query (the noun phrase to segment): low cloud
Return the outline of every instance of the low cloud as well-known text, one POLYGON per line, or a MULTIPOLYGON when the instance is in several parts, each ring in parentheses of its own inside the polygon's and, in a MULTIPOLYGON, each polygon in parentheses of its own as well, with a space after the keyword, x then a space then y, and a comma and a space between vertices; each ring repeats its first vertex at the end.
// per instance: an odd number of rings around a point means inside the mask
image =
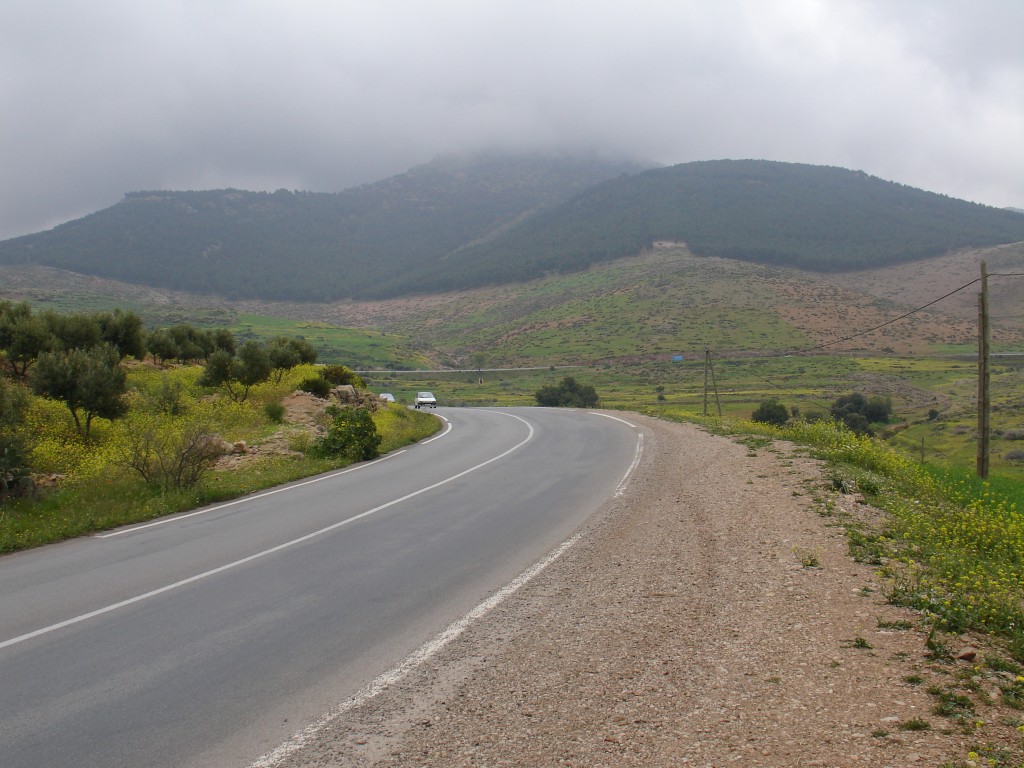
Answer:
POLYGON ((222 2, 97 0, 89 5, 65 0, 8 0, 0 10, 0 93, 3 172, 0 184, 0 238, 33 232, 112 204, 127 190, 224 188, 337 190, 387 177, 440 154, 488 149, 596 151, 666 164, 713 158, 757 158, 841 166, 984 204, 1024 207, 1024 54, 1016 38, 1024 27, 1024 6, 1015 0, 937 3, 929 1, 835 3, 809 0, 694 2, 387 2, 222 2))

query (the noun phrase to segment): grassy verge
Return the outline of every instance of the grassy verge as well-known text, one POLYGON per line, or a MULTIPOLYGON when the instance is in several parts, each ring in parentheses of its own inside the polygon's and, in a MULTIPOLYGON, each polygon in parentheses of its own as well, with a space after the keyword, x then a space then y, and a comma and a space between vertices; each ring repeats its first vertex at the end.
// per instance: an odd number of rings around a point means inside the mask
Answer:
MULTIPOLYGON (((782 429, 744 420, 728 423, 705 421, 705 425, 721 433, 756 435, 787 440, 808 447, 814 456, 827 461, 834 490, 861 493, 870 504, 888 513, 888 523, 883 530, 850 529, 851 552, 879 565, 890 583, 890 601, 920 610, 931 627, 951 633, 978 631, 1000 639, 1018 662, 1024 662, 1024 517, 1020 514, 1021 482, 1005 477, 994 483, 970 478, 963 473, 921 463, 875 439, 857 436, 835 423, 794 421, 782 429)), ((676 420, 693 420, 680 413, 665 414, 676 420)))
MULTIPOLYGON (((17 500, 0 505, 0 553, 22 550, 126 524, 135 523, 229 499, 345 466, 348 462, 342 459, 324 459, 305 453, 295 456, 269 456, 227 471, 211 471, 192 489, 166 491, 148 486, 118 463, 114 425, 100 430, 101 445, 79 451, 73 437, 51 429, 47 438, 36 445, 42 456, 50 452, 52 465, 65 476, 58 488, 32 499, 17 500)), ((441 424, 436 417, 397 406, 376 412, 374 421, 383 439, 380 450, 384 454, 437 432, 441 424)), ((220 414, 219 427, 234 440, 257 441, 273 428, 259 416, 258 402, 239 415, 232 406, 220 414)), ((41 417, 59 418, 62 414, 50 404, 40 403, 41 417)))

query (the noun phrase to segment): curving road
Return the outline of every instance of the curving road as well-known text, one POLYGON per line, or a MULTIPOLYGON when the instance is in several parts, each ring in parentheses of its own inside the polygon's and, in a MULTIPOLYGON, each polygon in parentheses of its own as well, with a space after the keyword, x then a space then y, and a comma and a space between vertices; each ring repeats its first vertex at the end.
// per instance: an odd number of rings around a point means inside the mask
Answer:
POLYGON ((558 545, 625 482, 642 445, 638 432, 623 419, 591 412, 550 409, 438 409, 448 427, 438 437, 370 463, 153 523, 0 558, 0 761, 6 767, 246 766, 353 694, 558 545))

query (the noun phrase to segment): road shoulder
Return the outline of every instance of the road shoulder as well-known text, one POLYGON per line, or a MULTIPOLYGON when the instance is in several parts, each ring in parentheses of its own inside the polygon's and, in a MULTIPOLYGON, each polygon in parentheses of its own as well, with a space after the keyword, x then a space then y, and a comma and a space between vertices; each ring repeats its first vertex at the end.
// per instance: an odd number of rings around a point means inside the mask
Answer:
MULTIPOLYGON (((843 766, 935 765, 965 758, 973 738, 932 713, 934 702, 926 690, 931 671, 920 631, 901 628, 916 617, 887 603, 873 568, 850 559, 844 532, 820 502, 826 492, 819 464, 787 444, 752 448, 694 427, 635 417, 645 434, 645 456, 627 490, 593 517, 579 542, 528 584, 403 681, 339 717, 280 766, 674 765, 843 766)), ((839 506, 855 504, 848 498, 832 498, 839 506)))

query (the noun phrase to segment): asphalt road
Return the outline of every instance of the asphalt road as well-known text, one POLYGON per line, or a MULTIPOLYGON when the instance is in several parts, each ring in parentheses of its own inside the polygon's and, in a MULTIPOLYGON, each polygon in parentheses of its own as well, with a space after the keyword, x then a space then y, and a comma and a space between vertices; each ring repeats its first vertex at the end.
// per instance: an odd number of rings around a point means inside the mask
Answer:
POLYGON ((621 485, 637 455, 639 433, 624 420, 591 412, 548 409, 437 409, 450 425, 440 436, 377 461, 173 518, 0 558, 0 764, 6 767, 246 766, 367 684, 562 542, 621 485))

